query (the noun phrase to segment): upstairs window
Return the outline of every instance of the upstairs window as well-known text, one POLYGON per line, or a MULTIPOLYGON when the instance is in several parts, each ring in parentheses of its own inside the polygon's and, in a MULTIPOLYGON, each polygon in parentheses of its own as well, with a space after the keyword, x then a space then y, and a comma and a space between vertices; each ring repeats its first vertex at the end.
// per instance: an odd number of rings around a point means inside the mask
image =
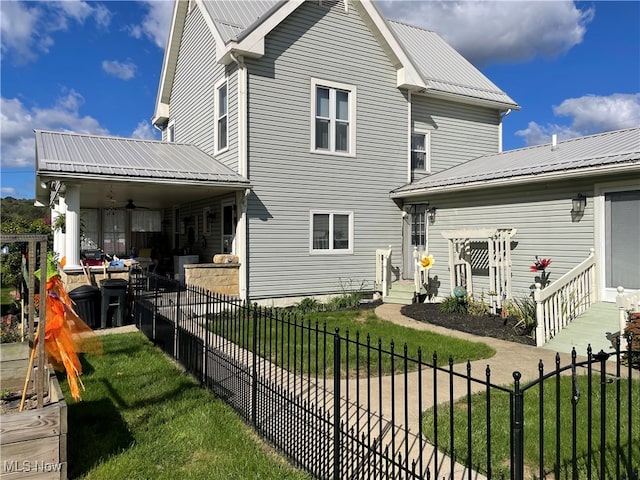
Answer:
POLYGON ((430 170, 430 135, 425 132, 413 132, 411 142, 411 166, 412 170, 417 170, 429 172, 430 170))
POLYGON ((227 149, 228 145, 228 88, 226 78, 221 83, 216 86, 216 109, 215 107, 216 115, 216 151, 219 152, 227 149))
POLYGON ((355 104, 356 90, 354 86, 321 81, 312 79, 312 132, 311 137, 312 141, 311 148, 313 152, 322 153, 333 153, 349 155, 355 155, 355 104))
POLYGON ((175 124, 176 123, 172 122, 168 124, 167 131, 166 141, 171 143, 175 142, 175 124))

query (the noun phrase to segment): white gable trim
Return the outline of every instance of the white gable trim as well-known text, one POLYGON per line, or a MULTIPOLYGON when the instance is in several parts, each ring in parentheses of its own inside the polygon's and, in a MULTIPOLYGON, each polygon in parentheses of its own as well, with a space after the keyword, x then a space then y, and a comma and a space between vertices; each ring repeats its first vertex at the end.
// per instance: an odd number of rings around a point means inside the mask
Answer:
POLYGON ((426 84, 423 78, 389 28, 384 18, 374 3, 370 0, 352 0, 353 5, 361 14, 365 13, 367 18, 370 20, 367 24, 381 44, 397 70, 397 84, 398 88, 415 89, 426 88, 426 84))
POLYGON ((174 7, 171 24, 170 32, 164 56, 157 97, 155 110, 152 119, 153 125, 165 125, 169 117, 169 105, 172 86, 176 68, 179 49, 184 29, 186 15, 188 10, 189 2, 181 1, 176 1, 174 7))

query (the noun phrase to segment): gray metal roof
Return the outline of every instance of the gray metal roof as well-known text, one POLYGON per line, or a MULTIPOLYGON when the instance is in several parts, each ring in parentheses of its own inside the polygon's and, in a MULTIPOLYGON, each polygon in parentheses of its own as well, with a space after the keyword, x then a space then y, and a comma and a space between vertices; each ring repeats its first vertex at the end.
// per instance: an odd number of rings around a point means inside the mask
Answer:
POLYGON ((107 177, 158 181, 218 185, 222 184, 249 185, 249 181, 198 148, 192 145, 124 138, 35 130, 36 144, 36 175, 69 176, 77 178, 102 178, 107 177))
POLYGON ((448 190, 459 187, 468 187, 475 184, 482 186, 496 182, 502 183, 505 179, 528 179, 543 175, 564 173, 570 175, 594 169, 612 170, 618 168, 629 168, 637 174, 640 182, 640 128, 631 128, 557 142, 557 147, 552 149, 551 143, 490 155, 485 155, 404 186, 393 191, 391 197, 400 197, 421 192, 427 193, 444 187, 448 190))
POLYGON ((249 0, 233 1, 205 0, 203 3, 206 9, 223 39, 225 43, 238 39, 246 33, 254 24, 270 14, 273 9, 281 4, 286 3, 281 0, 249 0))
POLYGON ((429 89, 445 93, 504 103, 517 108, 517 104, 436 33, 414 26, 392 20, 387 20, 388 25, 418 69, 429 89))

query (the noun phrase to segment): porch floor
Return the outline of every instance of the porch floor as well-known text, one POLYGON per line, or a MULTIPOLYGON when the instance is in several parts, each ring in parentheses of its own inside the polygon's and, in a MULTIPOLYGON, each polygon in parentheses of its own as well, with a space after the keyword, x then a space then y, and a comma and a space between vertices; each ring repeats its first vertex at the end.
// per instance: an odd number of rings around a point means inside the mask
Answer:
POLYGON ((578 317, 541 348, 569 354, 574 346, 578 355, 586 355, 589 343, 594 354, 602 350, 609 352, 614 350, 611 341, 607 339, 608 335, 619 331, 619 312, 615 303, 600 302, 593 305, 583 314, 578 317))

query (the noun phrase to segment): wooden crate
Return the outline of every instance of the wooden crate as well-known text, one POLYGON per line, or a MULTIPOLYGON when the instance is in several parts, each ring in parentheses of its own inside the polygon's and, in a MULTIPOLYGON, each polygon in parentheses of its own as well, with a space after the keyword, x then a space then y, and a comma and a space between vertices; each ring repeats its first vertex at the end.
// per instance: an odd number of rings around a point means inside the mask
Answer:
MULTIPOLYGON (((22 412, 0 414, 0 479, 6 480, 21 479, 47 479, 65 480, 67 476, 67 406, 55 374, 49 369, 48 383, 49 401, 43 408, 26 410, 22 412)), ((27 363, 21 368, 15 368, 16 372, 20 372, 20 390, 23 384, 26 373, 27 363)), ((3 372, 2 383, 4 388, 6 378, 3 372)), ((11 356, 3 356, 3 360, 11 356)))

